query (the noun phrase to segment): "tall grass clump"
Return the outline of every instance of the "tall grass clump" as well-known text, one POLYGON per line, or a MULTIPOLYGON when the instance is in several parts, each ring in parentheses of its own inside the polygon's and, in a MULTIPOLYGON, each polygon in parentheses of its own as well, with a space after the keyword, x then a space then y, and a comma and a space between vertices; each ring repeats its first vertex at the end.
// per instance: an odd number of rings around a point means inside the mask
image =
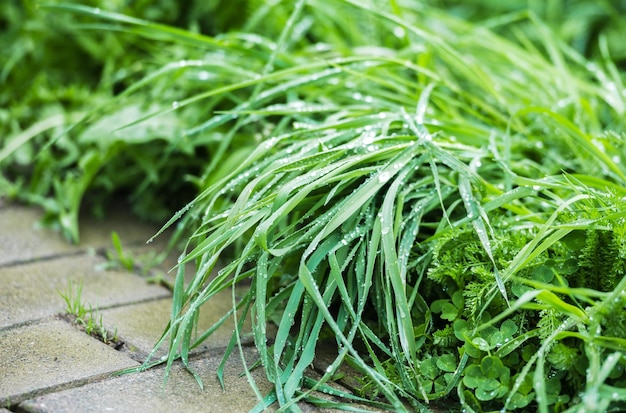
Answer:
POLYGON ((219 323, 234 317, 236 327, 228 353, 241 346, 244 321, 250 319, 263 370, 274 386, 271 394, 261 394, 247 374, 259 398, 258 411, 276 402, 282 411, 297 411, 300 399, 335 407, 312 391, 328 392, 391 410, 426 410, 441 403, 466 412, 495 411, 622 411, 626 404, 626 277, 626 150, 624 77, 603 34, 596 55, 577 48, 532 12, 521 10, 476 23, 454 17, 454 13, 422 4, 315 0, 256 7, 240 30, 212 37, 74 5, 65 9, 101 18, 117 30, 188 48, 195 57, 168 63, 131 85, 128 96, 172 76, 205 81, 179 90, 179 97, 138 117, 127 129, 189 111, 195 115, 182 117, 180 142, 209 148, 210 159, 198 174, 189 177, 199 194, 167 222, 192 231, 177 268, 172 319, 157 346, 169 345, 168 355, 145 366, 182 360, 189 370, 188 354, 215 330, 196 331, 196 321, 203 305, 223 289, 233 291, 233 308, 219 323), (327 386, 344 364, 350 366, 360 382, 350 395, 327 386), (322 343, 333 348, 332 361, 324 372, 310 370, 322 343), (185 282, 186 263, 196 264, 192 280, 185 282), (250 285, 241 299, 234 294, 239 284, 250 285), (277 324, 275 337, 268 337, 266 325, 277 324))

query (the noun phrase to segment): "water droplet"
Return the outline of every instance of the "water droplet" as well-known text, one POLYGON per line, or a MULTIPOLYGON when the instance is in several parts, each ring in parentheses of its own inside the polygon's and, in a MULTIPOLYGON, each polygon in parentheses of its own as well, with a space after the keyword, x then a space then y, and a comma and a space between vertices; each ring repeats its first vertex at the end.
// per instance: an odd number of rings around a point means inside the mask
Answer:
POLYGON ((202 71, 198 73, 198 79, 201 80, 208 80, 210 76, 209 72, 207 71, 202 71))
POLYGON ((592 142, 600 151, 605 152, 606 152, 606 150, 603 143, 600 141, 596 139, 593 139, 592 142))
POLYGON ((172 101, 172 108, 175 109, 179 108, 180 104, 178 101, 174 101, 173 103, 172 101))
POLYGON ((99 14, 101 13, 101 9, 99 8, 95 8, 93 11, 94 14, 99 14))
POLYGON ((393 33, 396 37, 401 38, 405 36, 405 32, 406 33, 404 28, 400 26, 397 26, 393 28, 393 33))
POLYGON ((392 175, 388 172, 384 171, 378 175, 378 178, 379 182, 383 183, 389 180, 391 176, 392 175))
POLYGON ((388 226, 385 226, 381 228, 381 234, 383 234, 384 235, 389 233, 390 229, 388 226))
POLYGON ((363 144, 368 145, 372 143, 373 143, 375 136, 375 132, 368 132, 364 134, 363 135, 363 144))

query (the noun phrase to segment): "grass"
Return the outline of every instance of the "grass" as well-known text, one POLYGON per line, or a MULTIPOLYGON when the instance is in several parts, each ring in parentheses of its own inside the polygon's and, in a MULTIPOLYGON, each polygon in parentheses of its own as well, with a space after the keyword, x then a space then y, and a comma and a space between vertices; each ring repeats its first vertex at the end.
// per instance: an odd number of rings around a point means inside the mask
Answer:
POLYGON ((88 334, 101 341, 105 344, 117 348, 124 344, 119 338, 117 334, 117 329, 112 333, 104 326, 103 321, 102 314, 99 313, 98 308, 94 309, 90 304, 87 309, 87 305, 82 302, 82 282, 78 285, 70 283, 66 292, 57 291, 66 303, 66 314, 72 318, 72 323, 76 325, 88 334))
MULTIPOLYGON (((443 403, 467 411, 621 411, 626 401, 625 351, 626 192, 623 49, 616 36, 621 26, 612 18, 598 31, 585 30, 616 10, 609 2, 550 2, 527 10, 521 1, 505 13, 490 16, 479 6, 462 6, 317 0, 268 7, 252 2, 246 24, 213 36, 82 6, 50 6, 46 11, 80 16, 87 28, 119 33, 152 51, 151 68, 125 80, 126 89, 81 116, 67 134, 40 137, 41 130, 56 126, 55 118, 14 135, 0 160, 17 159, 19 149, 39 140, 48 146, 35 165, 58 165, 59 154, 86 147, 63 181, 51 176, 41 191, 26 192, 43 200, 52 187, 60 224, 73 238, 80 205, 89 188, 130 191, 141 211, 169 204, 146 196, 188 182, 178 199, 180 209, 163 227, 175 226, 185 248, 177 269, 171 320, 157 346, 169 345, 166 358, 147 361, 143 368, 164 363, 168 371, 177 359, 188 367, 188 354, 216 329, 194 330, 201 306, 222 290, 233 290, 233 308, 218 324, 233 316, 237 327, 227 353, 240 350, 243 321, 250 316, 261 365, 275 389, 261 395, 250 374, 246 374, 259 399, 255 412, 276 402, 282 411, 298 411, 298 400, 349 408, 316 398, 312 391, 330 391, 328 384, 346 363, 356 370, 361 385, 354 394, 340 393, 347 401, 368 402, 381 409, 426 411, 443 403), (335 346, 334 362, 316 375, 310 369, 320 342, 335 346), (266 325, 272 321, 278 328, 274 342, 267 341, 266 325), (251 283, 242 300, 235 299, 235 285, 251 283), (185 283, 185 263, 196 263, 192 280, 185 283), (126 178, 117 173, 124 164, 135 174, 126 178), (137 176, 149 177, 138 188, 137 176)), ((6 179, 14 194, 26 184, 6 179)))

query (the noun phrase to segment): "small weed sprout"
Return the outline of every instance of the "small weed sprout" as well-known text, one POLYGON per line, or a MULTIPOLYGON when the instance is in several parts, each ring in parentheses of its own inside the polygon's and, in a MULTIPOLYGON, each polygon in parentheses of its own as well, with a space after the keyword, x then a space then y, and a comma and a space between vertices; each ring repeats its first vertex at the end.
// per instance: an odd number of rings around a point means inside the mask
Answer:
POLYGON ((71 282, 70 281, 66 294, 59 290, 57 290, 65 302, 66 304, 66 314, 74 316, 78 319, 84 319, 86 315, 86 310, 84 306, 81 301, 83 283, 76 284, 71 282))
POLYGON ((81 280, 80 284, 70 282, 66 292, 58 291, 66 304, 66 315, 70 316, 72 322, 89 335, 96 338, 106 344, 117 348, 123 344, 119 339, 117 329, 111 334, 104 325, 102 314, 89 303, 88 307, 82 302, 82 292, 83 284, 81 280))
POLYGON ((132 256, 128 255, 124 253, 120 238, 116 231, 112 231, 111 236, 114 247, 117 254, 117 260, 123 267, 129 271, 133 270, 135 266, 135 261, 132 256))
MULTIPOLYGON (((127 250, 125 251, 120 238, 117 232, 111 231, 111 239, 113 246, 113 250, 106 250, 106 262, 98 267, 104 270, 117 269, 121 268, 131 272, 139 273, 144 276, 149 275, 152 269, 164 261, 167 255, 168 249, 158 254, 153 251, 143 254, 134 254, 127 250)), ((147 278, 148 282, 159 283, 171 289, 163 275, 158 273, 147 278)))

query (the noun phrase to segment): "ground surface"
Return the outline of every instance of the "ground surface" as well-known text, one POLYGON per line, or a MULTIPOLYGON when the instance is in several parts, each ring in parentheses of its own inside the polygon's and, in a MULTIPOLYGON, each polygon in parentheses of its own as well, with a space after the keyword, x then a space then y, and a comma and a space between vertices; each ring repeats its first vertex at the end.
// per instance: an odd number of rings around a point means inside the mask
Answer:
MULTIPOLYGON (((69 245, 58 233, 38 227, 37 222, 41 215, 36 209, 4 204, 0 201, 0 413, 9 411, 20 412, 246 412, 257 404, 257 398, 242 375, 243 369, 239 353, 228 361, 224 392, 218 384, 215 374, 232 331, 232 324, 224 326, 195 351, 191 364, 203 380, 205 388, 201 391, 193 377, 176 366, 165 387, 162 368, 156 368, 145 372, 115 376, 115 372, 141 364, 160 336, 169 318, 171 292, 161 285, 148 283, 144 276, 121 269, 105 270, 106 250, 112 250, 111 231, 117 230, 124 246, 139 256, 158 252, 162 245, 157 242, 146 246, 145 242, 157 228, 139 224, 123 212, 104 222, 84 220, 81 227, 81 245, 69 245), (81 301, 98 309, 104 327, 111 332, 116 331, 122 344, 109 346, 77 328, 68 317, 63 316, 65 304, 59 292, 68 292, 69 286, 81 284, 82 288, 81 301)), ((232 302, 229 294, 207 304, 199 323, 207 327, 220 317, 232 302)), ((272 387, 258 368, 253 374, 260 390, 266 392, 272 387)), ((258 355, 249 341, 244 351, 248 363, 254 362, 258 355)), ((303 411, 320 411, 311 406, 301 404, 303 411)))

